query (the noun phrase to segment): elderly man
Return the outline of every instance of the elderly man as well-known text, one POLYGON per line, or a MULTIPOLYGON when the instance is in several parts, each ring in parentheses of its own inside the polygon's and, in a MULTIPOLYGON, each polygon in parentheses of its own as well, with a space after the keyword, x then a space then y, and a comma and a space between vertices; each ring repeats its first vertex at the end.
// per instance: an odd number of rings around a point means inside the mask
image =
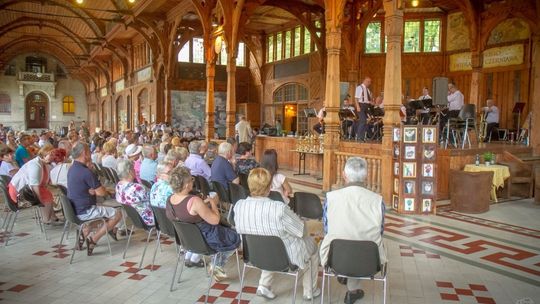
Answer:
POLYGON ((204 141, 192 141, 189 145, 189 150, 190 154, 185 161, 184 166, 188 168, 193 176, 202 176, 209 181, 211 174, 211 169, 205 161, 203 157, 206 152, 207 146, 204 141))
POLYGON ((244 115, 240 115, 239 120, 240 121, 236 124, 235 129, 239 143, 246 142, 250 142, 252 133, 252 130, 250 124, 246 119, 244 115))
MULTIPOLYGON (((486 137, 484 141, 487 142, 492 138, 492 134, 493 130, 499 127, 499 111, 498 107, 495 106, 494 103, 493 99, 489 99, 487 101, 486 100, 487 106, 483 108, 483 110, 486 116, 485 120, 487 124, 486 137)), ((498 135, 497 133, 495 139, 499 140, 498 139, 498 135)))
POLYGON ((356 139, 361 141, 365 140, 367 121, 367 111, 372 101, 372 95, 368 87, 371 85, 371 78, 366 77, 362 83, 356 87, 355 94, 355 98, 356 102, 355 106, 357 113, 358 119, 356 129, 356 139))
POLYGON ((228 182, 239 184, 239 178, 236 173, 235 168, 235 161, 233 147, 230 143, 224 142, 218 146, 218 155, 212 164, 211 171, 211 180, 218 182, 223 185, 225 189, 228 189, 228 182))
POLYGON ((448 83, 448 94, 447 98, 448 102, 448 110, 446 114, 441 116, 440 127, 440 132, 443 136, 443 129, 446 124, 450 118, 457 118, 460 112, 464 105, 464 95, 458 90, 457 86, 453 83, 448 83))
MULTIPOLYGON (((383 230, 385 206, 380 195, 368 190, 362 186, 365 181, 367 174, 367 164, 365 160, 359 157, 352 157, 347 160, 343 172, 343 176, 346 183, 345 187, 327 193, 326 202, 323 209, 324 213, 323 218, 324 228, 326 235, 323 239, 320 250, 321 260, 323 267, 327 262, 331 240, 338 239, 372 241, 378 244, 381 263, 386 263, 386 257, 382 239, 383 230)), ((360 280, 349 279, 347 282, 347 292, 344 301, 347 304, 351 304, 360 299, 364 296, 364 292, 360 288, 360 280)))
POLYGON ((141 163, 140 178, 147 181, 151 183, 155 182, 156 178, 156 172, 158 163, 156 159, 157 159, 157 152, 154 146, 148 144, 143 146, 142 154, 144 158, 141 163))
POLYGON ((89 145, 85 143, 79 142, 72 149, 71 155, 74 161, 68 172, 67 182, 68 190, 67 195, 73 206, 77 217, 82 220, 89 220, 99 218, 106 218, 107 225, 98 228, 92 237, 90 234, 90 227, 86 226, 81 233, 77 245, 77 249, 82 250, 85 240, 87 244, 87 253, 89 256, 93 254, 93 250, 97 242, 105 233, 113 231, 114 228, 122 218, 122 214, 112 207, 96 206, 96 196, 104 196, 108 195, 107 190, 101 184, 97 176, 85 165, 90 162, 91 156, 89 145))
MULTIPOLYGON (((307 232, 305 224, 285 203, 268 198, 272 182, 272 174, 264 168, 255 168, 249 173, 248 182, 251 193, 249 197, 236 203, 234 207, 234 217, 236 231, 241 234, 276 236, 282 239, 291 263, 299 267, 303 274, 309 267, 311 275, 303 275, 303 292, 305 301, 320 296, 321 291, 317 286, 317 278, 319 258, 315 241, 307 232)), ((277 296, 271 291, 273 272, 262 271, 256 294, 269 299, 273 299, 277 296)))

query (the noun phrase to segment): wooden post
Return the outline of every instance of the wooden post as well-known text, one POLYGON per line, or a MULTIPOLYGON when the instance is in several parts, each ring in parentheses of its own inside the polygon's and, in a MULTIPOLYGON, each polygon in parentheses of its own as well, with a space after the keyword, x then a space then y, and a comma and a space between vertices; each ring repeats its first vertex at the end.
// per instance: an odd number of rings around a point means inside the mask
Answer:
MULTIPOLYGON (((226 112, 226 137, 234 137, 235 133, 235 129, 236 119, 235 115, 236 111, 236 56, 234 55, 235 51, 228 51, 227 56, 227 89, 226 112)), ((227 50, 234 50, 228 47, 227 50)))
POLYGON ((336 170, 343 170, 343 168, 336 168, 334 159, 335 153, 339 147, 340 137, 339 126, 340 128, 338 113, 340 106, 340 89, 339 85, 340 79, 340 65, 341 33, 341 28, 343 20, 343 13, 345 2, 344 0, 325 0, 325 7, 326 42, 327 56, 326 80, 325 91, 325 97, 324 104, 326 107, 327 116, 325 120, 324 150, 323 163, 324 176, 323 177, 323 190, 326 191, 330 190, 336 170))
POLYGON ((532 146, 536 154, 540 153, 540 84, 540 34, 537 34, 532 37, 533 48, 531 54, 532 62, 531 69, 531 91, 530 98, 531 104, 529 108, 532 113, 532 130, 530 138, 531 148, 532 146))
POLYGON ((469 99, 468 103, 476 105, 477 111, 483 104, 483 98, 481 90, 481 84, 483 79, 482 64, 482 55, 480 51, 472 52, 471 57, 472 72, 471 79, 471 85, 469 99))
POLYGON ((402 53, 401 48, 401 44, 403 28, 403 10, 400 6, 401 1, 395 0, 385 0, 383 4, 385 12, 385 31, 387 35, 387 48, 385 72, 384 94, 385 114, 383 119, 384 125, 383 132, 382 149, 381 153, 382 157, 381 171, 382 183, 381 193, 385 202, 389 204, 391 200, 393 182, 392 177, 393 170, 392 153, 393 146, 392 139, 392 127, 400 122, 399 112, 401 107, 403 91, 402 93, 401 57, 402 53))
POLYGON ((206 102, 205 133, 205 138, 209 141, 214 138, 215 128, 214 118, 215 112, 214 98, 214 94, 215 64, 215 60, 209 61, 207 59, 206 70, 207 85, 206 88, 206 102))

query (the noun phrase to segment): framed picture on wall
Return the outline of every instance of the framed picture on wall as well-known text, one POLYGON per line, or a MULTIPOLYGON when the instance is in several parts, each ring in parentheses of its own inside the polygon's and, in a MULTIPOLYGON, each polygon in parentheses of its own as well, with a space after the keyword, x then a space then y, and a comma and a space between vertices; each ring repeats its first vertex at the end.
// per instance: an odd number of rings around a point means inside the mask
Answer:
POLYGON ((404 130, 404 140, 402 140, 406 143, 416 143, 417 141, 417 128, 415 127, 405 127, 404 130))
POLYGON ((432 200, 430 199, 423 199, 422 202, 422 212, 426 212, 427 213, 431 212, 432 204, 432 200))
POLYGON ((415 178, 416 176, 416 163, 414 162, 404 162, 403 165, 403 177, 408 178, 415 178))
POLYGON ((393 189, 395 193, 399 193, 399 178, 394 178, 394 185, 393 189))
POLYGON ((423 181, 422 184, 422 194, 427 195, 432 195, 434 194, 433 183, 432 181, 423 181))
POLYGON ((423 155, 424 160, 431 161, 433 161, 435 158, 436 153, 435 152, 435 146, 424 146, 423 155))
POLYGON ((414 202, 415 204, 415 199, 413 198, 405 198, 404 201, 404 210, 407 211, 414 211, 415 209, 414 202))
POLYGON ((405 145, 405 151, 404 153, 405 159, 412 160, 416 159, 416 146, 411 145, 407 145, 406 147, 405 145))
POLYGON ((399 176, 399 162, 394 162, 394 175, 399 176))
POLYGON ((400 152, 400 148, 399 144, 395 144, 393 148, 393 158, 397 159, 398 157, 399 159, 400 152))
POLYGON ((431 163, 426 163, 428 164, 423 164, 423 170, 422 176, 425 177, 433 177, 434 175, 434 170, 433 166, 435 166, 431 163))
POLYGON ((399 142, 401 138, 401 129, 399 128, 393 128, 393 141, 395 142, 399 142))
POLYGON ((404 183, 404 194, 415 194, 415 181, 413 180, 405 180, 404 183))
POLYGON ((392 208, 394 209, 398 209, 399 203, 399 197, 397 195, 393 195, 392 198, 392 208))
POLYGON ((434 143, 436 142, 435 135, 436 131, 435 127, 426 127, 423 129, 423 133, 422 142, 425 143, 434 143))

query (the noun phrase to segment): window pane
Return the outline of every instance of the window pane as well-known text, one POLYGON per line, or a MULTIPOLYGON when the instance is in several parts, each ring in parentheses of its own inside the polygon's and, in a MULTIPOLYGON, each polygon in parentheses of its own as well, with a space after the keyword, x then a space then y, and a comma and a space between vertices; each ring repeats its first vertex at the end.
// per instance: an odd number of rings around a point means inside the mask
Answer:
POLYGON ((301 44, 300 46, 301 40, 301 30, 300 26, 299 26, 294 29, 294 55, 292 56, 299 56, 301 52, 301 44))
POLYGON ((282 58, 282 34, 280 31, 276 36, 276 57, 275 55, 276 60, 281 60, 282 58))
POLYGON ((426 20, 424 23, 424 47, 423 45, 424 52, 440 52, 440 36, 441 20, 426 20))
POLYGON ((296 101, 296 86, 295 84, 291 84, 284 87, 284 100, 285 102, 292 101, 296 101))
POLYGON ((321 29, 322 25, 322 24, 320 20, 316 20, 318 21, 315 21, 315 26, 317 29, 316 33, 318 37, 321 37, 322 31, 321 29))
POLYGON ((69 109, 70 111, 68 112, 73 113, 75 112, 75 104, 73 103, 71 103, 69 109))
POLYGON ((311 37, 310 33, 308 29, 304 28, 304 52, 302 53, 306 54, 311 52, 311 37))
POLYGON ((204 42, 203 38, 193 38, 193 62, 196 63, 204 63, 204 42))
POLYGON ((69 109, 69 105, 67 103, 63 103, 63 111, 64 113, 68 113, 69 109))
POLYGON ((274 54, 273 49, 274 51, 273 35, 271 36, 269 36, 267 41, 268 51, 267 62, 271 62, 274 61, 274 54))
POLYGON ((381 53, 381 23, 379 22, 373 22, 369 23, 366 29, 365 40, 365 53, 381 53))
POLYGON ((189 62, 189 57, 190 41, 186 42, 178 54, 178 62, 189 62))
POLYGON ((419 44, 420 26, 420 21, 406 21, 404 27, 404 52, 420 52, 419 44))
POLYGON ((285 33, 285 50, 284 59, 290 58, 291 50, 291 32, 290 30, 286 32, 285 33))
POLYGON ((237 66, 246 66, 246 58, 245 45, 243 42, 239 42, 238 47, 238 49, 236 63, 237 66))

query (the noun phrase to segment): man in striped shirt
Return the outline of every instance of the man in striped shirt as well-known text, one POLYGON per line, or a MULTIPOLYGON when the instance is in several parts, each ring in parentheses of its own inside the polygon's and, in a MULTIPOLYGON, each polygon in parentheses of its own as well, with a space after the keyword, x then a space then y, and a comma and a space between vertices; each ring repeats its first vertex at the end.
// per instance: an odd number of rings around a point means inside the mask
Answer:
MULTIPOLYGON (((282 202, 272 200, 268 197, 272 180, 271 174, 265 168, 256 168, 250 172, 248 180, 251 196, 246 199, 238 201, 234 207, 236 230, 239 234, 245 234, 271 236, 278 236, 283 240, 290 262, 301 269, 302 275, 312 264, 311 273, 311 279, 308 274, 303 276, 303 293, 305 301, 320 296, 321 291, 317 286, 317 271, 319 263, 319 258, 315 241, 308 234, 304 223, 287 205, 282 202)), ((271 290, 273 272, 262 271, 257 290, 257 295, 273 300, 276 296, 271 290)))

